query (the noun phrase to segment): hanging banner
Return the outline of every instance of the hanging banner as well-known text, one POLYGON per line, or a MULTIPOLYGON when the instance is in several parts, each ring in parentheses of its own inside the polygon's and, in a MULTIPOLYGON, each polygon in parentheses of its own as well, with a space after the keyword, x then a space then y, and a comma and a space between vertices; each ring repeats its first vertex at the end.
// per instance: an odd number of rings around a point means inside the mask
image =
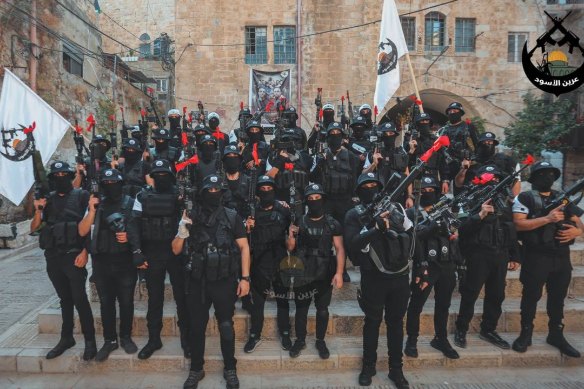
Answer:
POLYGON ((268 72, 250 69, 249 106, 253 114, 261 110, 265 110, 269 103, 272 102, 270 112, 266 113, 262 116, 262 125, 265 127, 274 127, 280 107, 286 108, 291 100, 291 70, 287 70, 274 72, 268 72))
POLYGON ((15 75, 7 69, 4 69, 5 73, 0 100, 0 131, 2 139, 0 146, 0 193, 17 206, 21 203, 34 182, 33 164, 32 155, 35 149, 40 151, 43 165, 47 164, 70 125, 65 119, 15 75))

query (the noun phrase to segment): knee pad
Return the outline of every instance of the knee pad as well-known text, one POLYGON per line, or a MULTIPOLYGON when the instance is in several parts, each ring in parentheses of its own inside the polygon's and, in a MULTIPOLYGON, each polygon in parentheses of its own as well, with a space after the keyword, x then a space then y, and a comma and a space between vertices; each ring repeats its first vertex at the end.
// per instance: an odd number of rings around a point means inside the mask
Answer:
POLYGON ((220 338, 226 341, 233 341, 234 339, 234 332, 233 323, 230 321, 226 321, 219 323, 219 328, 220 338))

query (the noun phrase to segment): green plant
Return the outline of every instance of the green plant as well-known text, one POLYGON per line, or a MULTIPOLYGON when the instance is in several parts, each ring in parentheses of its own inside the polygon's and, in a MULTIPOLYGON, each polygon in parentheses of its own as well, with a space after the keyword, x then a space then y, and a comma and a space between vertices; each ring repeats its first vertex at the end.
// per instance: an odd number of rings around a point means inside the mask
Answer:
POLYGON ((101 99, 98 101, 98 105, 96 115, 96 132, 100 134, 105 134, 109 133, 110 123, 110 116, 115 114, 116 106, 111 100, 101 99))
POLYGON ((575 117, 573 100, 561 98, 551 102, 544 97, 536 97, 529 93, 524 96, 525 108, 517 114, 517 120, 504 130, 506 138, 504 143, 513 149, 520 155, 531 154, 539 158, 542 151, 566 152, 570 147, 567 137, 578 125, 575 117))

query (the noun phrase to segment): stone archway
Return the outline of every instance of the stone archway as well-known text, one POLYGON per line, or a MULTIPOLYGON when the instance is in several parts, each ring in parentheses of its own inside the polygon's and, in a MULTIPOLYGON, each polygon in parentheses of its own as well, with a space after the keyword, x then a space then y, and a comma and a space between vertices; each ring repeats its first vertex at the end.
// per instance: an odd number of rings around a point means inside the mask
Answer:
MULTIPOLYGON (((441 127, 446 124, 447 120, 445 113, 445 109, 453 102, 458 102, 462 104, 465 112, 465 118, 471 118, 480 116, 478 112, 468 100, 454 93, 444 90, 431 88, 420 91, 420 95, 423 103, 423 107, 425 112, 430 114, 433 120, 435 126, 441 127)), ((382 123, 388 120, 396 121, 397 116, 407 111, 413 104, 412 98, 409 97, 398 101, 398 103, 388 110, 381 121, 382 123)))

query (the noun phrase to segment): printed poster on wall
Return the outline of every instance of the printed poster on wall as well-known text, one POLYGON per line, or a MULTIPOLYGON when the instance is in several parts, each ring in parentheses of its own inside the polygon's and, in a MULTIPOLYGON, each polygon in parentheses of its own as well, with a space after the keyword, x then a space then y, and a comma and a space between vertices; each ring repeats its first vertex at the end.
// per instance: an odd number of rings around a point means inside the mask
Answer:
POLYGON ((291 73, 290 69, 273 72, 262 71, 250 69, 249 107, 253 113, 266 109, 271 102, 271 108, 269 113, 265 113, 262 117, 262 126, 267 127, 274 127, 278 114, 281 105, 285 109, 289 104, 291 97, 291 73))

